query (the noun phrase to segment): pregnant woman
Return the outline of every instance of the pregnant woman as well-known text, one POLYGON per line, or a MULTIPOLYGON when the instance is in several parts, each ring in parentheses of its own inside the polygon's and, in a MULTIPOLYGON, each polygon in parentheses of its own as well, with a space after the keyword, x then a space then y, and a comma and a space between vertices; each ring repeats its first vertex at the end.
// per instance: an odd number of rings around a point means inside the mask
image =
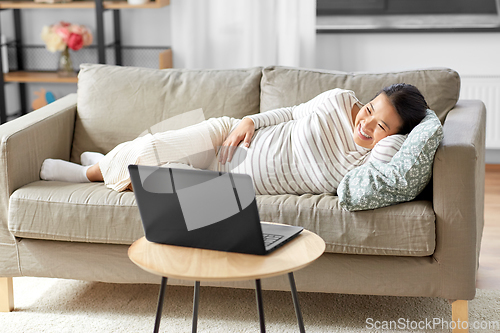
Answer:
POLYGON ((82 154, 82 165, 60 160, 48 159, 43 162, 40 175, 42 179, 77 182, 87 182, 104 181, 105 185, 117 191, 131 189, 128 168, 128 164, 155 165, 181 164, 187 167, 251 174, 257 194, 306 194, 334 193, 345 174, 370 160, 388 162, 401 146, 405 136, 425 117, 428 106, 420 91, 412 85, 401 83, 384 88, 367 105, 362 105, 351 90, 335 89, 324 92, 307 102, 296 106, 277 109, 237 119, 228 117, 211 118, 200 123, 181 129, 146 135, 118 145, 106 155, 87 152, 82 154))

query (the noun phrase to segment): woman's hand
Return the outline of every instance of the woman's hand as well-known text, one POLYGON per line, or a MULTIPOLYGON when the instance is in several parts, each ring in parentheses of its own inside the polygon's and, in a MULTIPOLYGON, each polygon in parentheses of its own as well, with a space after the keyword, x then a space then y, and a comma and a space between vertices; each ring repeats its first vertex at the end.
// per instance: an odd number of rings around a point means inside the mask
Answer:
POLYGON ((236 149, 239 144, 243 141, 245 147, 249 147, 252 138, 255 131, 254 122, 249 118, 244 118, 240 123, 235 129, 231 132, 223 143, 219 153, 219 161, 223 164, 227 162, 231 162, 233 156, 236 149))

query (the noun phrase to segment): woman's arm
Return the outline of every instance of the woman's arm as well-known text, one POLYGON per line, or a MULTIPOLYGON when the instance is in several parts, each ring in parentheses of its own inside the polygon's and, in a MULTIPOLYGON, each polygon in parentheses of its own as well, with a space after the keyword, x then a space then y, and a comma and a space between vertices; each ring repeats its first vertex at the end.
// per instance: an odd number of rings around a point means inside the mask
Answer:
MULTIPOLYGON (((298 119, 306 117, 314 113, 327 113, 336 112, 334 105, 339 105, 342 103, 350 104, 350 98, 354 95, 352 91, 337 88, 323 92, 307 102, 295 106, 276 109, 244 117, 243 119, 248 118, 253 119, 256 129, 263 127, 276 125, 280 123, 298 119)), ((349 107, 349 111, 352 106, 349 107)))
POLYGON ((276 125, 283 122, 286 122, 293 119, 293 110, 297 107, 295 106, 291 107, 286 107, 268 111, 248 116, 243 117, 243 119, 250 119, 253 121, 255 130, 264 127, 276 125))

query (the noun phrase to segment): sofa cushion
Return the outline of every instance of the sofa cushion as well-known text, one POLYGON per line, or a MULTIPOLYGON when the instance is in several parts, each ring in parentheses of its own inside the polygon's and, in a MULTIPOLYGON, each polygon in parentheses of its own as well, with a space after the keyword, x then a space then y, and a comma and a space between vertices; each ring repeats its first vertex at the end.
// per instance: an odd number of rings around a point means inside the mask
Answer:
POLYGON ((141 220, 133 192, 118 192, 109 189, 101 183, 74 183, 54 181, 36 181, 18 189, 11 196, 9 204, 9 229, 15 236, 28 238, 65 241, 119 244, 130 244, 135 240, 143 236, 141 220))
POLYGON ((443 137, 443 130, 439 120, 433 111, 427 109, 427 115, 409 134, 401 148, 387 164, 376 161, 371 161, 347 173, 340 183, 337 192, 339 199, 340 206, 350 211, 371 209, 388 206, 401 202, 413 200, 425 187, 430 181, 432 174, 432 166, 435 153, 443 137))
POLYGON ((93 64, 81 64, 78 79, 77 115, 71 157, 71 161, 79 163, 81 153, 85 151, 108 152, 118 144, 133 139, 151 126, 171 117, 202 107, 206 119, 223 115, 238 118, 259 112, 260 94, 261 68, 234 70, 220 70, 154 69, 93 64))
POLYGON ((412 256, 427 256, 434 253, 435 245, 435 215, 433 209, 432 202, 424 200, 417 200, 396 205, 368 211, 348 212, 340 208, 337 196, 330 194, 313 195, 307 194, 299 196, 298 195, 263 195, 257 196, 258 207, 261 220, 301 226, 317 234, 323 238, 326 244, 326 252, 356 254, 377 255, 412 256))
MULTIPOLYGON (((377 210, 349 213, 340 209, 337 197, 330 194, 322 195, 301 195, 257 196, 260 217, 264 221, 268 221, 302 226, 320 235, 327 244, 326 252, 338 253, 408 256, 428 256, 434 252, 435 240, 435 219, 431 201, 415 201, 377 210)), ((118 192, 108 189, 101 183, 80 184, 60 182, 37 181, 15 191, 11 196, 9 211, 9 229, 16 237, 79 242, 125 244, 129 244, 143 236, 143 228, 133 192, 118 192)))
POLYGON ((365 104, 371 100, 380 89, 395 83, 408 83, 416 86, 424 96, 430 108, 435 111, 442 123, 448 111, 454 107, 459 98, 460 86, 460 78, 457 72, 446 68, 442 68, 383 73, 351 73, 335 71, 313 70, 284 67, 268 67, 263 70, 261 86, 261 100, 260 111, 262 112, 277 108, 297 105, 307 101, 325 91, 335 88, 341 88, 354 91, 358 99, 365 104))

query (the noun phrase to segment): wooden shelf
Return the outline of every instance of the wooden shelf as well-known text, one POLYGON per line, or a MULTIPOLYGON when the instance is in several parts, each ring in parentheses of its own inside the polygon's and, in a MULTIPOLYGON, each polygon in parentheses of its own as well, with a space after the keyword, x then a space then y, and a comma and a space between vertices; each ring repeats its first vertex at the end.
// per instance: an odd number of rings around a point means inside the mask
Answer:
MULTIPOLYGON (((62 8, 71 9, 79 9, 86 8, 91 9, 95 8, 95 1, 86 1, 78 0, 61 3, 47 4, 49 3, 37 3, 33 1, 27 1, 23 0, 21 1, 0 1, 0 9, 64 9, 62 8)), ((119 1, 104 1, 103 5, 105 9, 124 9, 128 8, 132 9, 139 8, 161 8, 170 5, 170 0, 155 0, 142 5, 129 5, 126 0, 121 0, 119 1)))
POLYGON ((65 3, 57 3, 53 4, 41 3, 37 3, 33 1, 0 1, 0 9, 42 9, 65 8, 73 9, 80 8, 94 8, 96 4, 92 1, 73 1, 65 3))
POLYGON ((77 73, 73 76, 59 76, 57 72, 33 71, 15 71, 4 74, 4 82, 12 82, 29 83, 38 82, 61 83, 78 83, 77 73))

